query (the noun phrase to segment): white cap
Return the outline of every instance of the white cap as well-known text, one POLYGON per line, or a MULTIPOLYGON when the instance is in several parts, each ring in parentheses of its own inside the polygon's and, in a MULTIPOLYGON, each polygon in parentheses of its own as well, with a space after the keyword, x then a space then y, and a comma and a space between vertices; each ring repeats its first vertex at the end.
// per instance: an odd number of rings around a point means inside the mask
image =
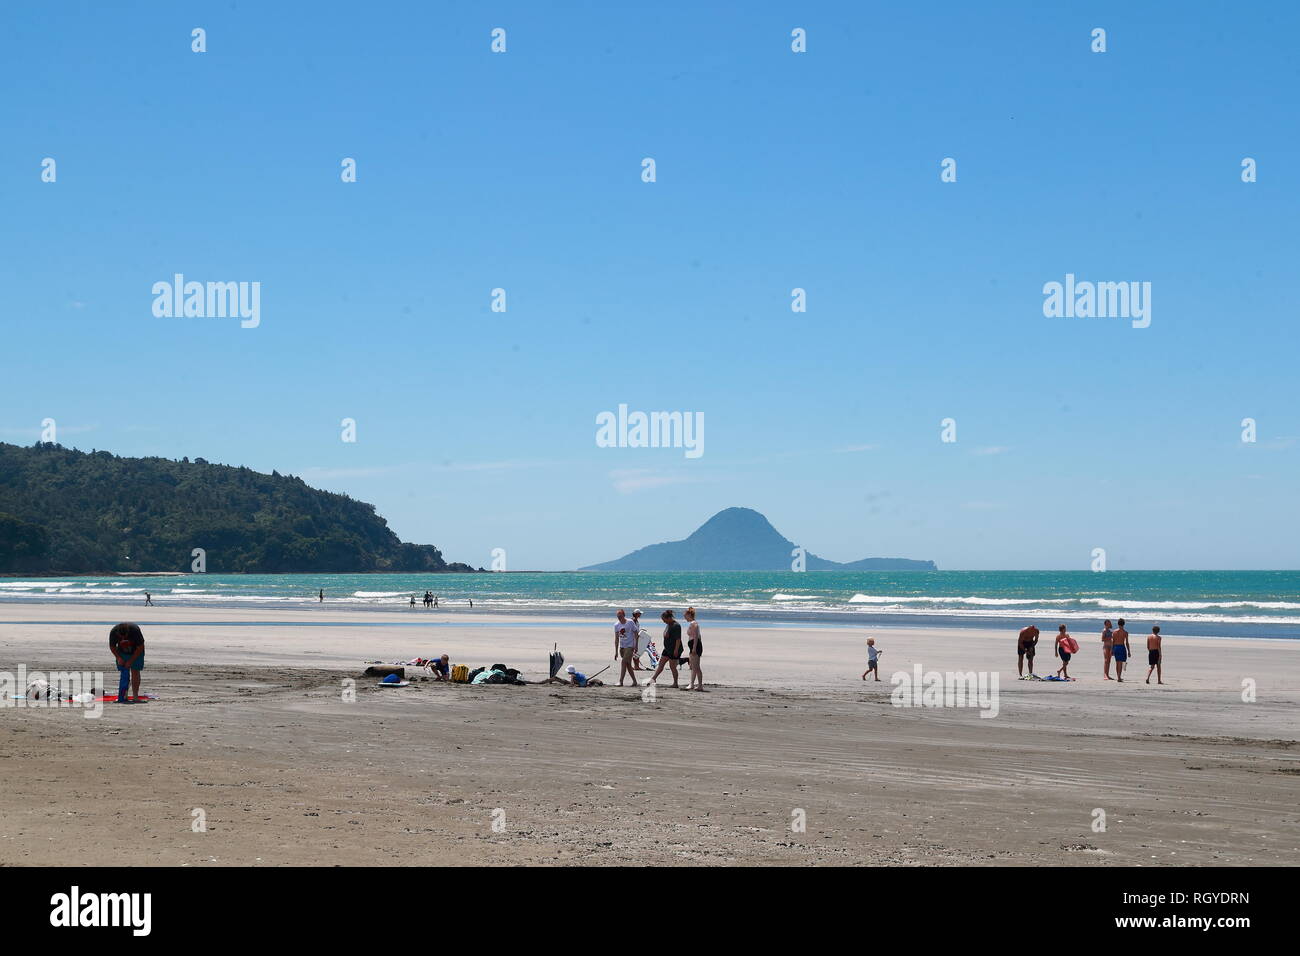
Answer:
POLYGON ((574 665, 568 665, 566 668, 566 672, 571 674, 576 672, 576 669, 574 665))
POLYGON ((633 611, 633 615, 640 615, 643 613, 641 609, 636 609, 633 611))

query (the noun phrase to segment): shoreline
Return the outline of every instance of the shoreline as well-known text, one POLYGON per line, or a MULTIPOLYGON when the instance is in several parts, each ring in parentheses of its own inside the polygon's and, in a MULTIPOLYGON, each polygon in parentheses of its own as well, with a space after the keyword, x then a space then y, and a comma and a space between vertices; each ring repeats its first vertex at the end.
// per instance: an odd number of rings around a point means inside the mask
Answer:
MULTIPOLYGON (((1045 633, 1059 623, 1086 635, 1099 630, 1104 617, 1126 616, 1132 633, 1143 632, 1156 622, 1170 635, 1193 638, 1252 639, 1276 641, 1300 641, 1300 624, 1259 623, 1252 621, 1183 621, 1176 618, 1137 614, 1068 612, 1052 614, 1027 612, 1023 615, 880 612, 856 609, 840 611, 818 609, 774 608, 748 609, 713 607, 700 603, 696 608, 715 621, 736 627, 769 628, 787 627, 991 630, 1017 631, 1027 623, 1037 623, 1045 633)), ((412 616, 420 619, 384 622, 384 626, 431 623, 425 616, 443 615, 458 622, 469 616, 496 615, 509 621, 527 617, 542 620, 563 619, 590 625, 612 617, 617 605, 578 608, 543 604, 525 607, 502 607, 490 599, 476 601, 473 610, 459 600, 443 602, 436 610, 397 602, 383 604, 327 599, 322 605, 309 598, 178 600, 167 594, 151 608, 206 612, 217 618, 239 612, 261 612, 265 618, 281 614, 317 615, 321 613, 412 616)), ((109 617, 146 611, 137 594, 109 603, 96 600, 103 595, 68 595, 34 596, 0 593, 0 611, 6 619, 15 619, 9 608, 72 608, 110 612, 109 617)), ((661 606, 648 604, 650 617, 661 606)), ((668 605, 679 612, 686 605, 680 604, 668 605)))

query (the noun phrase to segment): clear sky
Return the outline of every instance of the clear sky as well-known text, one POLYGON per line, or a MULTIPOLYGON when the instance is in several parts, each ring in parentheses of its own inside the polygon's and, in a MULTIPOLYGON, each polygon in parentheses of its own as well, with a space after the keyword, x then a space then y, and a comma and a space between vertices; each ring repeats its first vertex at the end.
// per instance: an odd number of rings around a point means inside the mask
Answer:
POLYGON ((1298 346, 1300 6, 1148 3, 262 3, 222 2, 8 4, 0 37, 0 282, 4 286, 0 440, 29 444, 52 417, 63 445, 272 468, 373 503, 399 535, 479 566, 500 546, 511 569, 563 569, 613 558, 644 544, 682 537, 724 506, 753 506, 798 544, 834 560, 886 555, 933 559, 943 568, 1087 568, 1097 546, 1113 568, 1300 568, 1298 346), (177 273, 190 280, 261 282, 261 325, 245 330, 235 318, 155 318, 152 285, 177 273), (618 407, 703 413, 704 455, 688 460, 681 449, 596 447, 596 415, 618 407), (1151 322, 1043 316, 1043 286, 1070 273, 1082 280, 1151 282, 1151 322), (191 52, 193 27, 207 30, 207 53, 191 52), (1240 441, 1244 417, 1257 419, 1258 441, 1240 441), (807 30, 807 53, 791 52, 792 29, 807 30), (1257 160, 1258 182, 1242 182, 1242 158, 1257 160), (357 182, 340 181, 343 158, 357 160, 357 182), (794 287, 807 289, 807 312, 791 312, 794 287), (491 289, 506 289, 507 312, 491 311, 491 289), (957 182, 940 182, 944 158, 957 160, 957 182), (341 441, 341 419, 357 420, 356 442, 341 441), (942 419, 957 421, 956 443, 941 442, 942 419), (655 159, 657 182, 642 182, 642 158, 655 159), (1106 29, 1106 53, 1091 52, 1095 27, 1106 29), (489 49, 496 27, 506 29, 506 53, 489 49), (44 158, 56 159, 56 182, 41 181, 44 158))

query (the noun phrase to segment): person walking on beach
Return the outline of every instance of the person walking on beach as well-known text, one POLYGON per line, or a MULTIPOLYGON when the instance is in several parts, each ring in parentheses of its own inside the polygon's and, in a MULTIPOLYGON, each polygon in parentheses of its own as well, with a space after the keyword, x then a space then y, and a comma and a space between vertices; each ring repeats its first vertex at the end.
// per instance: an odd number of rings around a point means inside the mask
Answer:
POLYGON ((1111 625, 1111 620, 1105 620, 1101 636, 1103 649, 1103 671, 1105 680, 1111 680, 1110 672, 1113 650, 1113 633, 1111 625))
POLYGON ((874 674, 875 681, 879 682, 878 669, 878 661, 881 651, 876 648, 874 638, 868 638, 866 642, 868 651, 868 662, 867 669, 862 676, 862 680, 867 680, 868 674, 874 674))
POLYGON ((319 589, 318 600, 319 598, 318 603, 323 603, 323 589, 319 589))
POLYGON ((1162 642, 1159 626, 1152 626, 1152 632, 1147 639, 1148 658, 1149 668, 1145 683, 1149 684, 1152 671, 1156 672, 1158 684, 1163 684, 1162 675, 1162 642))
POLYGON ((1053 653, 1062 661, 1062 665, 1056 672, 1057 676, 1069 679, 1068 670, 1068 664, 1072 655, 1067 649, 1066 640, 1070 638, 1065 624, 1059 625, 1053 653))
POLYGON ((1124 665, 1128 660, 1130 655, 1129 635, 1125 627, 1125 619, 1119 617, 1117 629, 1113 632, 1113 646, 1112 653, 1116 669, 1116 679, 1119 683, 1124 681, 1122 676, 1124 665))
POLYGON ((145 594, 145 606, 153 606, 152 598, 150 592, 146 591, 145 594))
POLYGON ((690 673, 687 690, 693 689, 699 692, 704 692, 701 665, 703 650, 702 640, 699 626, 696 619, 696 613, 694 607, 688 607, 684 613, 688 623, 687 634, 688 661, 690 673))
POLYGON ((663 636, 663 646, 658 667, 650 679, 650 683, 655 683, 666 665, 670 667, 672 675, 674 688, 681 689, 678 680, 678 663, 681 656, 682 645, 680 624, 675 620, 671 610, 665 610, 660 616, 665 625, 663 636))
POLYGON ((633 686, 639 686, 634 673, 632 664, 636 639, 630 628, 630 622, 626 619, 625 610, 620 608, 617 612, 617 619, 614 629, 614 658, 620 662, 619 686, 624 686, 624 678, 625 674, 631 678, 633 686))
POLYGON ((114 656, 119 673, 118 703, 132 703, 132 698, 139 700, 140 672, 144 665, 145 642, 140 628, 135 623, 123 622, 111 629, 109 637, 109 646, 114 656), (128 684, 130 688, 130 695, 128 698, 128 684))
POLYGON ((642 670, 640 656, 641 652, 642 630, 640 622, 641 610, 637 609, 633 613, 632 617, 627 623, 627 627, 633 638, 632 665, 632 670, 642 670))
POLYGON ((1035 647, 1040 633, 1038 628, 1032 624, 1019 631, 1017 648, 1018 658, 1018 676, 1024 676, 1024 666, 1026 658, 1028 659, 1029 675, 1034 677, 1034 657, 1036 652, 1035 647))

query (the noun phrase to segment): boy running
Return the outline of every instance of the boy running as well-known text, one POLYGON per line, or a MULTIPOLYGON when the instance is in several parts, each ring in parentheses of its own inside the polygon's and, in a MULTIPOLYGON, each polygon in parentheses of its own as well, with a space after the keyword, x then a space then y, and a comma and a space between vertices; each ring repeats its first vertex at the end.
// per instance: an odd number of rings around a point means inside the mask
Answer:
POLYGON ((880 681, 878 674, 878 661, 881 651, 876 648, 874 638, 868 638, 866 642, 868 649, 868 662, 867 669, 862 676, 862 680, 867 680, 868 674, 874 674, 874 680, 878 682, 880 681))

